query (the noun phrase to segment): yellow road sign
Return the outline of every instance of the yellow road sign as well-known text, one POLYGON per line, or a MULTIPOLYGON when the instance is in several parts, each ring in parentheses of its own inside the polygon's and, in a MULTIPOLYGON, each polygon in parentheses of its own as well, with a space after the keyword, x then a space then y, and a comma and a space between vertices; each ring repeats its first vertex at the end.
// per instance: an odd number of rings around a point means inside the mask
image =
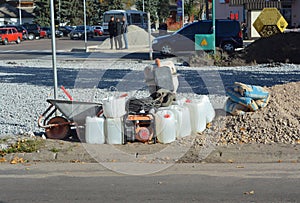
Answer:
POLYGON ((264 37, 268 37, 270 36, 284 31, 288 24, 277 8, 264 8, 260 15, 257 18, 253 24, 254 27, 260 35, 260 36, 264 37))
POLYGON ((202 46, 207 46, 208 44, 207 40, 205 39, 207 38, 203 38, 203 39, 200 44, 202 46))

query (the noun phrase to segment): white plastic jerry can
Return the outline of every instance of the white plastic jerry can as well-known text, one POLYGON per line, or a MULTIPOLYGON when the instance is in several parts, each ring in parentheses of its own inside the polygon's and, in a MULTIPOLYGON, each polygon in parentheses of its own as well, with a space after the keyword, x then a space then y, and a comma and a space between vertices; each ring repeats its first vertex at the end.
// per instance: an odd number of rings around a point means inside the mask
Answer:
POLYGON ((122 144, 124 143, 123 138, 124 138, 123 131, 123 126, 122 119, 120 118, 107 118, 106 121, 106 143, 109 144, 122 144))
POLYGON ((176 121, 177 133, 176 137, 179 138, 180 138, 191 135, 192 130, 191 129, 191 124, 190 115, 188 107, 179 105, 171 105, 170 108, 170 110, 174 113, 176 121))
POLYGON ((187 100, 184 105, 188 107, 190 114, 191 126, 193 134, 194 133, 199 133, 203 132, 206 128, 206 119, 207 115, 206 108, 206 101, 202 98, 195 100, 187 100))
POLYGON ((105 129, 104 125, 105 119, 102 117, 88 117, 90 116, 86 117, 85 135, 85 139, 86 143, 95 144, 104 144, 105 142, 105 129))
POLYGON ((211 103, 208 97, 209 96, 204 95, 202 96, 205 103, 206 109, 206 123, 208 123, 212 122, 215 116, 215 111, 212 104, 211 103))
POLYGON ((174 114, 171 110, 167 110, 166 109, 162 110, 159 110, 156 114, 156 132, 158 141, 162 143, 170 143, 176 140, 177 129, 176 126, 176 122, 174 114))

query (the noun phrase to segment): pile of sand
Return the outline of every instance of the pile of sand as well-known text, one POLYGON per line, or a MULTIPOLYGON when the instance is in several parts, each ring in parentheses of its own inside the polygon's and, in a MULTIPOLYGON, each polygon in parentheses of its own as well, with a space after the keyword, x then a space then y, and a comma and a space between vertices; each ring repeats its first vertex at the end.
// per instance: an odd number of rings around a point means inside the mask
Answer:
MULTIPOLYGON (((139 27, 134 25, 130 25, 129 27, 128 25, 128 34, 127 32, 128 44, 129 48, 132 47, 141 47, 148 46, 149 44, 149 37, 148 32, 147 32, 143 29, 139 27)), ((110 38, 108 38, 101 44, 99 48, 107 49, 110 48, 110 38)), ((151 43, 154 38, 151 34, 151 43)), ((124 46, 124 41, 122 38, 123 44, 123 48, 124 46)))

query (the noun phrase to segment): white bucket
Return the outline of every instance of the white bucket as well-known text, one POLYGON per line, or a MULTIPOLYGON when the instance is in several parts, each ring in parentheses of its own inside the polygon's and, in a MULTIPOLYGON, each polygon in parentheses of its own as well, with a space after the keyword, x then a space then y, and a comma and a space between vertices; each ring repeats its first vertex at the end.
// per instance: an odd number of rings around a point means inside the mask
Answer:
POLYGON ((88 117, 90 116, 86 117, 85 135, 85 139, 86 143, 95 144, 104 144, 105 142, 105 133, 104 129, 105 129, 104 125, 105 119, 102 117, 88 117))
POLYGON ((156 132, 158 141, 162 143, 170 143, 174 141, 175 141, 177 132, 176 123, 175 117, 173 112, 170 110, 162 109, 164 110, 160 110, 155 114, 156 118, 156 132))
POLYGON ((179 105, 172 105, 171 104, 170 109, 174 114, 176 119, 177 127, 177 138, 180 138, 191 135, 191 126, 190 113, 188 107, 179 105))
POLYGON ((206 128, 207 107, 207 103, 203 97, 199 98, 201 99, 193 100, 187 100, 185 104, 184 105, 188 107, 190 113, 190 117, 192 130, 193 133, 199 133, 203 132, 206 128))
POLYGON ((107 131, 106 142, 108 144, 123 144, 123 126, 122 119, 120 118, 107 118, 106 121, 106 133, 107 131))

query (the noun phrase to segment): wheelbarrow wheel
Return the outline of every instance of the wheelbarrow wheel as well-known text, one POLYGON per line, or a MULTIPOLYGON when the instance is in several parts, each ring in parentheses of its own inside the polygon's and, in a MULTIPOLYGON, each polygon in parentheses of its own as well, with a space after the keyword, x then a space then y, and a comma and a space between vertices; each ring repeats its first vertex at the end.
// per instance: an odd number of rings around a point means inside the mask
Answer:
POLYGON ((65 139, 69 136, 70 132, 70 126, 69 124, 65 124, 63 123, 68 123, 68 121, 66 118, 59 116, 57 116, 52 118, 48 121, 47 125, 55 124, 59 124, 52 127, 46 128, 45 133, 47 138, 54 139, 65 139))

